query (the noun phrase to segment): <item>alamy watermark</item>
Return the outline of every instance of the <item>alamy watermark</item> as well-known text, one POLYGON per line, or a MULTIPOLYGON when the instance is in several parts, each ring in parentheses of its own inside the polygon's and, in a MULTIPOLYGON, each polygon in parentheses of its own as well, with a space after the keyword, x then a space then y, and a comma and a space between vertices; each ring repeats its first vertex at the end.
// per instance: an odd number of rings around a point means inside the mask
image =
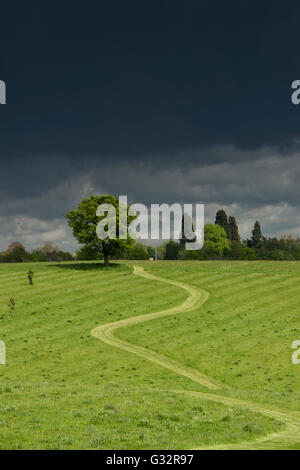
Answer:
POLYGON ((5 365, 6 363, 6 348, 5 344, 1 339, 0 342, 0 364, 5 365))
POLYGON ((0 80, 0 104, 6 104, 6 85, 4 81, 0 80))
POLYGON ((185 238, 185 250, 198 250, 202 248, 204 244, 204 204, 182 204, 176 203, 169 205, 165 203, 159 204, 151 204, 149 209, 146 205, 139 203, 132 204, 128 207, 127 200, 127 196, 119 196, 118 217, 118 222, 116 208, 111 204, 104 203, 99 205, 97 209, 96 215, 102 217, 97 225, 96 232, 99 239, 126 239, 128 235, 135 239, 150 240, 170 240, 170 238, 177 240, 185 238), (133 219, 128 225, 128 217, 133 219))
POLYGON ((297 350, 293 352, 292 357, 292 363, 295 365, 300 364, 300 340, 295 340, 292 344, 291 348, 295 349, 297 350))

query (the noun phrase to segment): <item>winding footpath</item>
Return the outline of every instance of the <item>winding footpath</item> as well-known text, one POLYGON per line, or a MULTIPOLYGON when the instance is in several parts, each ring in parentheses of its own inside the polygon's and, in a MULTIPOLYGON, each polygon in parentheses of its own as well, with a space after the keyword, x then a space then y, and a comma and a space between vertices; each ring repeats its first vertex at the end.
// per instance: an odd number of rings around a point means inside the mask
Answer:
MULTIPOLYGON (((159 277, 146 272, 142 267, 134 266, 134 274, 151 280, 158 281, 174 285, 187 291, 189 295, 185 301, 180 305, 166 310, 132 317, 98 326, 92 330, 91 334, 95 337, 108 344, 132 353, 144 358, 172 371, 173 372, 186 377, 211 390, 231 390, 230 387, 194 369, 188 367, 176 361, 150 350, 126 341, 115 336, 115 332, 120 328, 138 324, 151 320, 167 316, 185 313, 199 308, 206 302, 209 297, 209 293, 199 288, 194 287, 179 281, 172 280, 159 277)), ((172 390, 172 392, 183 394, 223 404, 232 407, 236 406, 247 408, 251 410, 276 419, 284 423, 284 430, 280 432, 274 433, 260 438, 254 441, 249 441, 236 444, 226 444, 210 447, 208 449, 261 449, 284 448, 294 444, 296 449, 300 449, 300 413, 274 409, 257 403, 212 393, 193 391, 172 390)))

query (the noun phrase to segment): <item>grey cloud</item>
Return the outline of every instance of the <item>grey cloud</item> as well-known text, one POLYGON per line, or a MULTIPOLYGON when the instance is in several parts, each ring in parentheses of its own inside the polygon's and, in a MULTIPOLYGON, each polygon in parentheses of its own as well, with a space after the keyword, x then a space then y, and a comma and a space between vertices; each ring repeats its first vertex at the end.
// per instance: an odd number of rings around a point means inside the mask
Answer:
POLYGON ((67 251, 75 251, 77 244, 74 240, 70 229, 62 219, 54 219, 47 221, 42 220, 25 216, 6 216, 0 218, 1 229, 0 234, 0 251, 4 251, 12 241, 18 241, 24 244, 27 249, 32 249, 42 245, 47 241, 52 241, 60 247, 67 251))
POLYGON ((0 202, 1 228, 1 247, 13 239, 23 240, 32 247, 34 244, 49 238, 58 243, 73 240, 69 232, 65 232, 66 224, 63 214, 77 206, 81 199, 92 194, 127 194, 130 203, 139 202, 149 204, 153 202, 200 202, 205 204, 208 220, 213 220, 215 211, 220 207, 225 207, 230 213, 238 218, 242 235, 247 237, 255 219, 260 219, 267 235, 289 232, 299 234, 300 193, 299 189, 300 173, 300 154, 297 150, 283 154, 275 148, 265 147, 253 151, 245 150, 231 146, 215 146, 193 152, 195 163, 191 164, 191 159, 177 156, 173 160, 161 157, 158 163, 150 159, 144 159, 138 162, 108 161, 104 164, 100 164, 97 158, 86 159, 83 163, 72 166, 70 161, 64 158, 60 174, 56 167, 60 163, 55 159, 55 170, 51 173, 51 165, 45 166, 45 173, 50 172, 47 186, 33 179, 32 186, 27 181, 28 191, 25 184, 19 194, 17 188, 14 194, 2 187, 2 197, 0 202), (219 156, 213 163, 203 163, 203 154, 219 156), (27 221, 21 232, 18 223, 22 218, 27 221), (218 159, 222 154, 224 159, 221 163, 218 159))
MULTIPOLYGON (((232 146, 228 149, 225 145, 224 152, 238 155, 233 162, 228 162, 209 164, 196 164, 192 166, 186 166, 183 158, 181 165, 175 163, 168 165, 161 164, 157 166, 144 163, 137 165, 121 165, 113 170, 107 167, 100 170, 95 169, 91 175, 91 181, 96 188, 102 181, 110 192, 127 194, 141 202, 155 202, 160 200, 168 202, 184 201, 191 202, 195 201, 207 203, 216 201, 222 204, 231 204, 237 202, 249 207, 267 204, 278 204, 282 202, 298 205, 299 199, 300 153, 296 153, 282 157, 277 151, 270 148, 260 149, 256 152, 245 152, 232 146)), ((213 152, 214 148, 207 151, 213 152)), ((222 152, 218 147, 217 151, 222 152)))

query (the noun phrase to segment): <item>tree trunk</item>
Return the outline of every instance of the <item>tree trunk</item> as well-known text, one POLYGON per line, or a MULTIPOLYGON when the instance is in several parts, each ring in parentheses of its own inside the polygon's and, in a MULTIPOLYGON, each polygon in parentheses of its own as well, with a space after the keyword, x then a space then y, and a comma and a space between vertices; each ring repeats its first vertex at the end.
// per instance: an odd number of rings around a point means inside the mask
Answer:
POLYGON ((104 253, 104 262, 105 266, 109 266, 109 261, 108 254, 106 253, 104 253))

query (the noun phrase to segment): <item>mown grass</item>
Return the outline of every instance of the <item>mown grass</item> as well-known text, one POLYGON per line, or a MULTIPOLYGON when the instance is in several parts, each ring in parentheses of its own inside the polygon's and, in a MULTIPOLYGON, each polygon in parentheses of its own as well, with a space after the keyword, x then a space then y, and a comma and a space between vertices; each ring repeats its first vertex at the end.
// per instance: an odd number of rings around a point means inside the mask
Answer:
POLYGON ((292 350, 291 345, 293 341, 300 338, 300 264, 296 262, 179 262, 171 263, 163 262, 147 265, 148 270, 160 276, 184 281, 189 284, 203 288, 212 295, 201 309, 181 316, 167 317, 151 322, 151 330, 146 334, 148 326, 145 324, 122 329, 118 334, 130 341, 140 344, 167 355, 203 372, 230 386, 235 390, 231 394, 241 398, 292 410, 300 410, 300 367, 291 363, 292 350))
MULTIPOLYGON (((7 364, 0 367, 0 449, 37 449, 118 449, 193 448, 205 445, 250 440, 283 428, 281 423, 243 408, 233 408, 192 397, 175 394, 173 390, 206 390, 195 383, 134 355, 106 345, 90 335, 91 329, 97 325, 178 305, 185 299, 186 292, 173 286, 133 276, 131 268, 123 264, 116 264, 107 269, 96 263, 63 263, 59 264, 33 264, 34 285, 30 286, 26 277, 29 265, 0 265, 0 339, 5 341, 7 349, 7 364), (7 306, 10 297, 15 298, 16 310, 12 317, 7 306)), ((300 369, 290 364, 291 342, 296 339, 299 325, 297 282, 300 278, 300 267, 295 263, 251 263, 147 262, 142 264, 146 269, 165 277, 169 277, 200 286, 213 294, 200 311, 154 321, 118 331, 118 335, 179 360, 233 386, 239 397, 277 404, 290 409, 299 409, 297 401, 300 369)))

